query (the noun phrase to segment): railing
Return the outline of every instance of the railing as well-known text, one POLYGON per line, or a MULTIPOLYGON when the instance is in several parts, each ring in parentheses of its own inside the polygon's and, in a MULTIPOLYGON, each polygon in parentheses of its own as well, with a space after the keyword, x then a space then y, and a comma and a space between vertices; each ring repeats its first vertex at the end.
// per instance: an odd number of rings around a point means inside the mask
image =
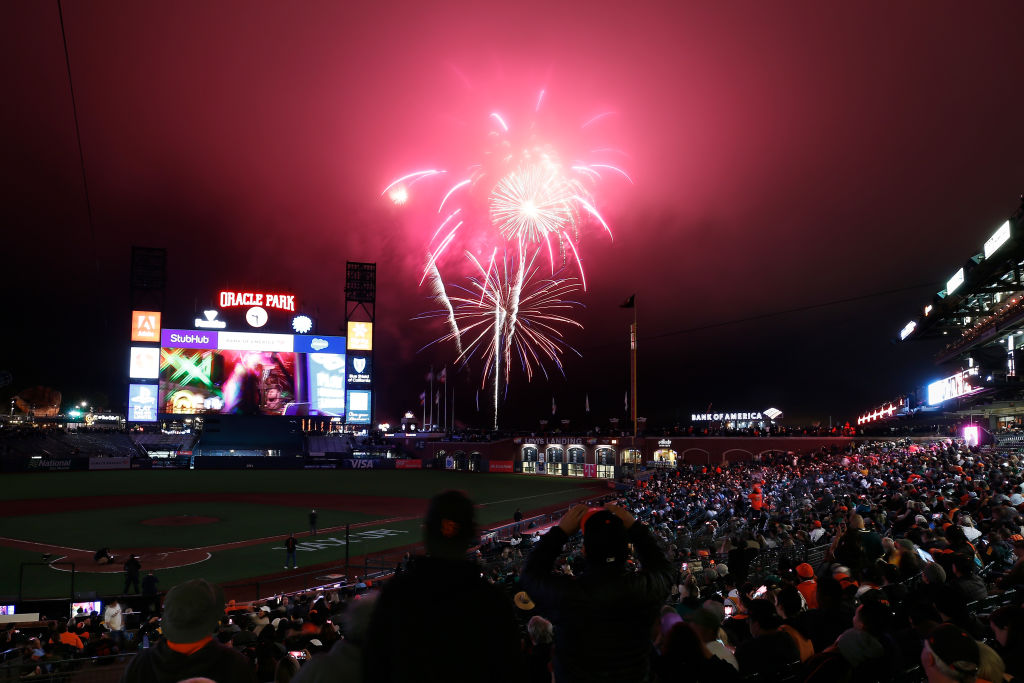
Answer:
POLYGON ((64 659, 44 659, 38 662, 26 661, 7 661, 0 665, 0 682, 27 680, 51 683, 119 683, 123 673, 134 654, 133 652, 99 657, 64 659), (31 676, 36 670, 37 665, 41 673, 31 676))

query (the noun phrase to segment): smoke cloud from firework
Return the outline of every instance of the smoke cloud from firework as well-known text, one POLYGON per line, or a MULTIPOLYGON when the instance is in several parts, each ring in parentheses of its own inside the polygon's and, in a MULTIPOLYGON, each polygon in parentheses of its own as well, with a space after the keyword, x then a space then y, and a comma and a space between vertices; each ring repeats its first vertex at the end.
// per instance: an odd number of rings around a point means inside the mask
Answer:
MULTIPOLYGON (((567 162, 555 142, 546 138, 539 122, 532 118, 519 130, 495 110, 486 118, 491 125, 481 158, 456 171, 435 167, 408 172, 392 181, 380 194, 400 207, 425 194, 423 201, 436 201, 437 207, 425 243, 425 263, 419 285, 429 281, 433 297, 440 308, 420 317, 445 319, 448 331, 433 342, 455 342, 456 362, 464 364, 477 354, 484 359, 482 383, 493 378, 495 421, 500 400, 500 382, 508 385, 514 358, 530 382, 537 368, 547 376, 547 362, 565 374, 560 357, 567 346, 562 338, 563 326, 581 326, 568 310, 581 304, 563 299, 588 286, 579 246, 582 231, 595 226, 612 237, 611 229, 597 207, 595 189, 609 175, 631 184, 633 179, 618 165, 623 153, 614 147, 600 146, 568 151, 573 155, 567 162), (548 278, 543 278, 538 259, 546 261, 548 278)), ((579 130, 595 129, 612 113, 604 111, 585 120, 579 130)), ((537 97, 537 113, 545 99, 543 89, 537 97)))

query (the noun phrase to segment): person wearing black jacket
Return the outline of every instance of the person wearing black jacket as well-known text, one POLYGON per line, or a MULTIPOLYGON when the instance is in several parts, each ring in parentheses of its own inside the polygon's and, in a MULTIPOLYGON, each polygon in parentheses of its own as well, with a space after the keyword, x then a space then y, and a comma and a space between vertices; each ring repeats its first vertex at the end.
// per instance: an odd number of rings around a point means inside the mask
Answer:
POLYGON ((166 596, 162 623, 163 637, 154 647, 139 650, 123 673, 121 683, 172 683, 193 678, 206 678, 222 683, 256 683, 255 671, 244 655, 217 642, 212 636, 223 613, 224 605, 223 593, 219 587, 202 579, 195 579, 175 586, 166 596))
POLYGON ((673 575, 671 564, 648 529, 623 508, 610 503, 602 509, 592 510, 583 505, 573 506, 557 525, 544 535, 529 556, 522 573, 522 583, 542 614, 550 619, 555 626, 554 671, 556 683, 615 681, 619 683, 644 682, 650 680, 651 628, 658 618, 660 608, 670 591, 673 575), (552 570, 564 544, 578 530, 583 530, 584 569, 578 577, 553 575, 552 570), (630 542, 642 567, 637 573, 626 571, 626 561, 630 542))
POLYGON ((500 588, 485 580, 478 564, 467 558, 467 552, 477 540, 474 505, 462 491, 446 491, 431 500, 423 525, 426 556, 414 558, 405 572, 390 579, 382 588, 368 628, 364 650, 364 679, 365 683, 417 682, 458 683, 471 681, 503 683, 519 683, 525 678, 519 629, 511 599, 500 588))

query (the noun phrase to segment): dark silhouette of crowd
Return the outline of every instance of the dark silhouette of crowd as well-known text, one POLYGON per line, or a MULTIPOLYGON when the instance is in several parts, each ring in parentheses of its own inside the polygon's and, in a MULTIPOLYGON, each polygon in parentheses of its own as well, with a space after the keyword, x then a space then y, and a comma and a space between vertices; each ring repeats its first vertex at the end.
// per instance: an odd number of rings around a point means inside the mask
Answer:
POLYGON ((383 587, 299 595, 232 607, 215 586, 199 579, 175 587, 166 596, 161 614, 148 615, 131 636, 113 634, 98 615, 57 622, 36 637, 4 630, 3 637, 18 648, 22 674, 42 675, 62 655, 136 652, 124 672, 124 681, 175 681, 201 676, 217 681, 521 681, 525 682, 826 681, 1005 681, 1024 676, 1024 528, 1024 458, 1016 454, 972 449, 948 440, 928 443, 904 441, 866 443, 846 451, 776 454, 759 462, 684 466, 640 475, 610 503, 574 506, 551 528, 530 528, 530 519, 516 520, 518 534, 505 543, 481 542, 474 504, 461 492, 449 491, 432 498, 423 523, 425 555, 405 557, 383 587))

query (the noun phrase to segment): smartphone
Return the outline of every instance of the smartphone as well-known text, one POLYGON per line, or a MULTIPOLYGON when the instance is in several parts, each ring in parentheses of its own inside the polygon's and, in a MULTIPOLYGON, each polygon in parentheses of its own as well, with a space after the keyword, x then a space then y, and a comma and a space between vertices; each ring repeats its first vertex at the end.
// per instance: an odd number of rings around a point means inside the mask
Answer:
POLYGON ((306 653, 303 651, 289 651, 289 655, 299 661, 304 661, 306 658, 306 653))
POLYGON ((753 594, 753 598, 756 599, 760 598, 766 594, 767 590, 767 586, 762 584, 753 594))
POLYGON ((689 570, 689 565, 687 562, 683 562, 681 566, 681 571, 685 572, 689 570))
POLYGON ((731 617, 735 612, 735 607, 727 603, 724 607, 724 613, 726 617, 731 617))

